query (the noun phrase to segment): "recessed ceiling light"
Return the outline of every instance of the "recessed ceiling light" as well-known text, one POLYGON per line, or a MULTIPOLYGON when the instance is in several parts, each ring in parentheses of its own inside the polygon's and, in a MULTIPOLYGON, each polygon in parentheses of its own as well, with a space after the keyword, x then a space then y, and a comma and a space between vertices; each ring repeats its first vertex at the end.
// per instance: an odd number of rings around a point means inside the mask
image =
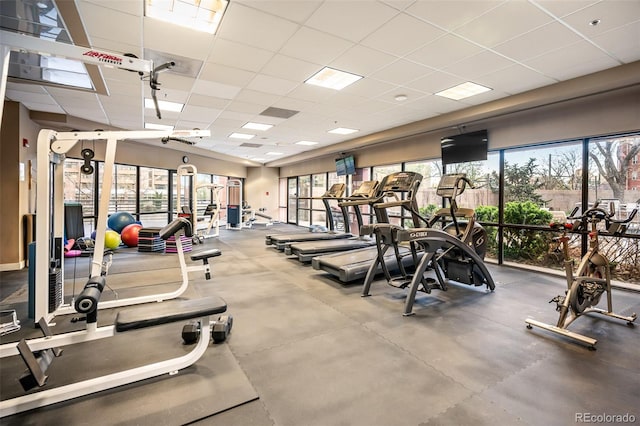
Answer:
POLYGON ((407 100, 408 98, 408 96, 403 94, 398 94, 400 95, 396 95, 394 99, 397 101, 401 102, 407 100))
POLYGON ((345 135, 354 133, 359 131, 360 130, 347 128, 338 127, 327 132, 329 133, 345 135))
POLYGON ((246 129, 264 131, 269 129, 274 126, 270 124, 266 124, 251 122, 249 122, 242 126, 242 127, 246 129))
POLYGON ((340 90, 364 77, 327 67, 324 68, 307 80, 306 79, 305 83, 332 89, 336 90, 340 90))
MULTIPOLYGON (((173 102, 158 100, 158 105, 159 109, 163 111, 178 112, 182 112, 185 104, 173 102)), ((151 109, 155 109, 155 106, 153 100, 146 97, 144 101, 145 105, 145 108, 151 109)))
POLYGON ((256 136, 252 134, 237 133, 233 133, 229 135, 229 138, 242 139, 249 140, 247 139, 251 139, 256 136))
POLYGON ((301 145, 310 146, 318 144, 318 142, 311 141, 307 141, 304 140, 296 142, 296 144, 301 145))
POLYGON ((174 130, 174 126, 165 125, 152 123, 145 123, 144 127, 146 128, 144 129, 163 130, 167 130, 172 131, 174 130))
POLYGON ((450 88, 439 92, 434 94, 436 95, 448 98, 454 100, 459 100, 492 90, 493 89, 474 83, 470 82, 466 82, 450 88))
POLYGON ((268 152, 264 155, 273 155, 271 156, 283 155, 283 153, 279 152, 268 152))
POLYGON ((196 2, 174 1, 163 1, 145 0, 145 16, 156 19, 201 31, 213 34, 215 33, 228 4, 228 0, 209 0, 196 2))

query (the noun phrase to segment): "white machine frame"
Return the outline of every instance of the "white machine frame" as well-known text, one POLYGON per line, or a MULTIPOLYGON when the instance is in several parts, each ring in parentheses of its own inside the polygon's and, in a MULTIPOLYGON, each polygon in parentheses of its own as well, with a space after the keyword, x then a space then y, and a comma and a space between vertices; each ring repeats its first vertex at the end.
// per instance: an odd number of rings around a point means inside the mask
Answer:
POLYGON ((183 196, 187 197, 191 200, 192 206, 188 206, 191 210, 194 233, 194 238, 201 239, 211 238, 219 236, 220 228, 220 222, 221 200, 220 193, 226 186, 213 183, 197 184, 197 169, 195 165, 188 164, 178 166, 177 171, 176 189, 177 195, 177 210, 179 214, 183 205, 182 200, 183 196), (205 228, 198 228, 199 219, 197 209, 197 190, 204 188, 211 189, 214 199, 212 200, 216 206, 214 213, 205 228), (191 194, 183 194, 182 181, 182 177, 191 177, 192 181, 190 186, 191 194))
MULTIPOLYGON (((50 165, 62 165, 66 153, 80 141, 93 141, 106 140, 102 189, 99 202, 95 247, 100 248, 104 247, 110 194, 113 178, 117 142, 121 140, 134 139, 150 139, 204 137, 211 135, 209 130, 171 131, 148 130, 139 131, 58 132, 46 129, 39 132, 37 144, 37 163, 38 167, 36 201, 37 214, 36 221, 36 240, 42 243, 36 244, 35 295, 35 318, 45 318, 48 324, 54 316, 75 313, 73 302, 69 305, 61 305, 53 312, 49 312, 48 300, 49 296, 49 261, 52 257, 50 241, 54 238, 64 238, 64 204, 62 188, 64 173, 62 167, 54 167, 53 173, 50 173, 50 165), (49 192, 53 184, 53 193, 49 192)), ((188 288, 188 277, 183 277, 182 285, 176 290, 171 292, 99 302, 99 309, 112 308, 150 302, 158 302, 178 297, 188 288)), ((104 253, 98 248, 94 254, 91 266, 90 277, 101 276, 104 253)), ((61 255, 60 264, 64 298, 64 257, 61 255)))

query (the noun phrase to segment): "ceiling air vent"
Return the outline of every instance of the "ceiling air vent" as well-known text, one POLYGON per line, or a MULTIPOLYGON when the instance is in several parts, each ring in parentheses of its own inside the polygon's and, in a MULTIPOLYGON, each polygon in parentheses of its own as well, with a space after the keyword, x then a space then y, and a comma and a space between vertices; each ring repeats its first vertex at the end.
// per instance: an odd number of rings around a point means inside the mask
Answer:
POLYGON ((283 109, 280 108, 270 107, 266 109, 259 115, 281 118, 286 119, 291 117, 299 112, 299 111, 283 109))

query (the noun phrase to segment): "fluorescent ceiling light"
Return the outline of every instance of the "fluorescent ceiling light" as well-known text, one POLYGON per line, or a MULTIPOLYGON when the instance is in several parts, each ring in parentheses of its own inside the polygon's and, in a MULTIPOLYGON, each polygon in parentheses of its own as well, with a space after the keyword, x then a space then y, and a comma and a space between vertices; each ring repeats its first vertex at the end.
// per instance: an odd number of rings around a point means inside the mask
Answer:
POLYGON ((79 61, 56 57, 40 56, 41 76, 42 80, 57 84, 83 88, 88 89, 93 89, 92 81, 86 71, 84 64, 79 61))
MULTIPOLYGON (((159 109, 163 111, 178 112, 182 112, 184 105, 185 104, 173 102, 158 100, 158 105, 159 109)), ((155 106, 153 100, 149 98, 144 99, 145 108, 151 109, 155 109, 155 106)))
POLYGON ((434 94, 436 95, 448 98, 454 100, 460 100, 469 97, 492 90, 492 89, 487 87, 470 82, 466 82, 461 84, 442 91, 434 94))
POLYGON ((340 90, 349 85, 364 77, 346 72, 327 67, 324 68, 307 80, 306 79, 305 83, 332 89, 336 90, 340 90))
POLYGON ((144 124, 145 129, 160 130, 167 130, 172 131, 174 130, 174 126, 165 125, 152 123, 145 123, 145 126, 144 124))
POLYGON ((237 133, 235 132, 229 135, 230 139, 231 138, 249 140, 256 136, 252 134, 237 133))
POLYGON ((304 140, 296 142, 296 144, 301 145, 310 146, 318 144, 318 142, 311 141, 307 141, 304 140))
POLYGON ((260 158, 252 158, 251 161, 263 163, 265 160, 266 159, 260 158))
POLYGON ((242 128, 254 130, 265 131, 274 126, 270 124, 255 123, 253 122, 249 122, 242 126, 242 128))
POLYGON ((340 127, 332 130, 328 131, 328 133, 338 134, 345 135, 354 133, 360 131, 356 129, 344 128, 340 127))
POLYGON ((145 0, 145 16, 156 19, 201 31, 213 34, 215 33, 228 4, 228 0, 145 0))
POLYGON ((279 152, 268 152, 264 155, 273 155, 271 156, 283 155, 283 153, 279 152))

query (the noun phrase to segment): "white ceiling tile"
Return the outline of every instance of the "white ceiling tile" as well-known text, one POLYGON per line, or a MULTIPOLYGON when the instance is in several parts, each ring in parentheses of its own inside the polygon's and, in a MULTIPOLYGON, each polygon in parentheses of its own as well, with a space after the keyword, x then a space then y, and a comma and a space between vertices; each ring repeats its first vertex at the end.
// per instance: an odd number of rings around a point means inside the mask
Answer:
POLYGON ((262 11, 289 20, 299 23, 304 23, 323 2, 323 0, 307 0, 303 1, 295 0, 234 0, 234 3, 240 3, 248 7, 261 10, 262 11))
POLYGON ((181 118, 196 121, 212 122, 220 115, 221 111, 209 108, 201 107, 190 105, 185 105, 184 109, 180 115, 181 118))
POLYGON ((407 84, 408 87, 427 93, 435 93, 459 84, 463 82, 461 77, 440 71, 437 71, 426 75, 421 78, 408 83, 407 84))
POLYGON ((492 49, 498 52, 517 61, 522 61, 545 53, 552 50, 580 41, 581 37, 565 26, 557 22, 552 22, 500 44, 497 45, 492 49))
POLYGON ((264 110, 266 106, 253 103, 245 102, 235 100, 230 102, 228 106, 224 109, 227 111, 239 112, 251 114, 258 114, 264 110))
POLYGON ((236 68, 214 63, 205 63, 198 78, 203 80, 212 81, 224 84, 241 87, 247 84, 255 77, 255 73, 236 68))
MULTIPOLYGON (((31 111, 39 111, 44 112, 66 114, 65 110, 57 104, 41 103, 34 101, 25 101, 27 102, 22 102, 25 107, 31 111)), ((19 102, 18 99, 9 98, 12 100, 19 102)))
POLYGON ((500 5, 492 9, 470 22, 455 29, 455 33, 475 42, 487 47, 491 47, 504 42, 510 39, 550 22, 552 18, 538 8, 528 2, 516 0, 511 0, 500 5))
POLYGON ((250 71, 257 72, 271 59, 273 53, 268 51, 245 45, 231 41, 217 38, 210 55, 207 61, 210 62, 250 71))
POLYGON ((360 45, 355 45, 349 49, 329 64, 331 67, 366 77, 383 67, 396 60, 397 58, 391 55, 360 45))
MULTIPOLYGON (((211 120, 207 121, 203 121, 183 120, 181 119, 176 122, 175 128, 179 130, 205 129, 211 124, 211 120)), ((200 145, 196 139, 196 146, 200 145)))
POLYGON ((628 63, 640 60, 640 21, 620 27, 608 32, 592 37, 592 41, 619 60, 625 63, 628 63))
POLYGON ((451 30, 472 20, 491 9, 501 4, 502 0, 489 1, 466 0, 450 1, 452 0, 431 0, 427 1, 417 1, 405 10, 406 12, 447 30, 451 30))
POLYGON ((602 0, 573 0, 569 1, 547 0, 530 0, 534 3, 540 5, 544 9, 550 12, 557 17, 562 17, 569 14, 589 6, 602 0))
POLYGON ((437 28, 430 24, 413 17, 406 14, 399 14, 364 39, 361 43, 366 46, 377 49, 396 56, 403 56, 429 42, 433 41, 446 33, 442 30, 437 28))
POLYGON ((263 68, 260 72, 267 75, 293 81, 303 82, 317 72, 321 68, 318 64, 305 61, 280 54, 276 54, 263 68))
POLYGON ((102 7, 111 8, 117 11, 139 17, 143 16, 144 12, 144 3, 142 2, 127 0, 111 0, 107 1, 101 0, 75 0, 79 5, 81 10, 84 10, 84 3, 97 5, 102 7))
POLYGON ((617 66, 617 62, 586 41, 584 41, 559 49, 555 50, 526 61, 525 64, 552 78, 560 80, 565 80, 579 76, 588 74, 612 67, 617 66))
POLYGON ((233 99, 237 94, 240 90, 240 87, 223 84, 214 82, 201 80, 197 80, 193 87, 193 93, 224 99, 233 99))
POLYGON ((35 92, 27 91, 15 90, 7 87, 6 91, 5 96, 13 101, 18 102, 25 103, 35 103, 42 104, 57 105, 57 103, 47 92, 43 90, 35 92))
POLYGON ((269 93, 279 95, 285 95, 298 86, 301 83, 260 74, 255 77, 247 86, 248 89, 266 93, 269 93))
POLYGON ((366 2, 366 10, 363 14, 362 2, 357 1, 326 1, 320 6, 306 22, 305 25, 343 38, 354 42, 358 42, 378 28, 399 12, 397 10, 379 2, 366 2), (366 20, 362 18, 366 16, 366 20))
POLYGON ((436 69, 441 69, 466 57, 471 56, 483 50, 483 48, 468 42, 452 34, 448 34, 426 45, 407 56, 406 58, 436 69))
POLYGON ((499 88, 503 91, 510 94, 515 94, 551 84, 556 83, 557 81, 524 66, 517 64, 508 67, 477 78, 474 82, 492 88, 499 88))
POLYGON ((602 33, 609 31, 621 26, 640 20, 640 1, 634 0, 606 0, 594 4, 562 18, 562 20, 588 38, 590 38, 602 33), (595 26, 590 25, 590 22, 598 18, 601 22, 595 26))
POLYGON ((144 48, 153 50, 159 52, 163 52, 169 55, 175 54, 182 57, 196 59, 201 61, 205 60, 210 50, 214 39, 213 35, 189 28, 176 25, 171 25, 171 37, 167 36, 167 26, 170 25, 165 22, 144 17, 142 25, 144 30, 143 32, 144 48))
POLYGON ((376 72, 371 75, 372 78, 396 84, 405 84, 411 81, 433 72, 431 68, 415 63, 402 59, 398 59, 398 60, 376 72))
POLYGON ((317 63, 322 64, 327 63, 339 56, 354 44, 353 43, 326 33, 321 32, 307 27, 301 27, 281 49, 281 53, 313 63, 317 63))
POLYGON ((486 50, 471 57, 466 58, 451 65, 442 70, 455 75, 459 75, 468 79, 473 79, 479 76, 487 74, 514 64, 514 62, 488 50, 486 50))
POLYGON ((282 97, 279 95, 252 90, 244 88, 238 94, 235 98, 236 100, 269 106, 282 97))
POLYGON ((300 26, 289 21, 246 6, 240 3, 230 2, 218 32, 220 37, 240 43, 249 45, 274 52, 279 50, 284 43, 294 34, 300 26))
POLYGON ((286 95, 291 98, 299 99, 308 101, 313 102, 318 102, 325 101, 332 96, 335 92, 334 90, 317 86, 306 84, 301 84, 286 95))
POLYGON ((374 98, 384 93, 394 89, 397 85, 372 78, 364 78, 357 81, 353 84, 343 89, 344 92, 351 94, 369 98, 374 98))
POLYGON ((140 16, 137 16, 108 7, 104 7, 104 2, 99 5, 94 3, 80 2, 78 8, 81 14, 84 27, 88 33, 90 42, 92 41, 92 37, 96 37, 125 43, 129 43, 133 40, 140 40, 142 35, 141 22, 140 16), (117 30, 113 27, 116 22, 117 30), (110 23, 113 25, 105 25, 105 23, 110 23))

